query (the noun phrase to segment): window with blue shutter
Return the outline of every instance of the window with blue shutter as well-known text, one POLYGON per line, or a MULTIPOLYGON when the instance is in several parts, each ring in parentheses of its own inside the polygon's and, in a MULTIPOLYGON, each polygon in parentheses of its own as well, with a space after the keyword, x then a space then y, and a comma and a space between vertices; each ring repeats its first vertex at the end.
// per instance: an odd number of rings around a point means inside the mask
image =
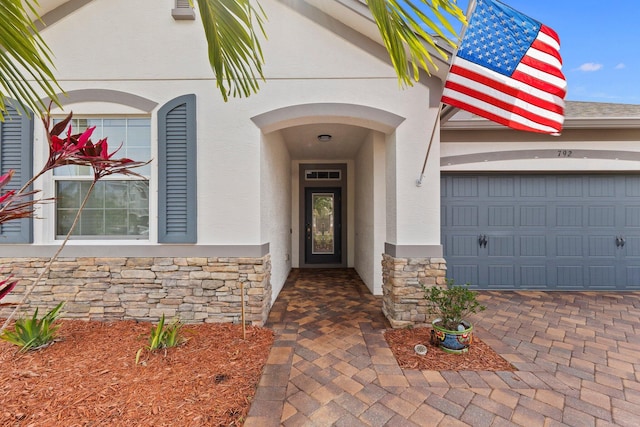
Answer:
POLYGON ((196 178, 197 146, 196 127, 196 98, 194 94, 189 94, 173 99, 163 106, 158 113, 158 167, 159 171, 158 194, 158 243, 197 243, 197 203, 196 178))
MULTIPOLYGON (((4 174, 11 170, 15 171, 11 181, 3 190, 18 190, 31 178, 33 171, 33 113, 20 107, 16 101, 6 103, 6 112, 4 116, 4 122, 0 122, 0 174, 4 174)), ((0 224, 0 244, 9 243, 33 243, 33 218, 27 218, 23 219, 10 221, 0 224)))

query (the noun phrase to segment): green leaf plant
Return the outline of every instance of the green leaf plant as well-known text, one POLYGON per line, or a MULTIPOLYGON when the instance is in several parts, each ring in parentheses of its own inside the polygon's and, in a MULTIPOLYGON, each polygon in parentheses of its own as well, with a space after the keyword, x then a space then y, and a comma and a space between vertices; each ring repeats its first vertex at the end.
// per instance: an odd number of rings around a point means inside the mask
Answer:
POLYGON ((32 317, 28 317, 17 319, 13 331, 6 330, 0 335, 0 339, 7 341, 15 345, 20 347, 20 352, 25 352, 31 350, 36 350, 47 346, 54 342, 58 330, 60 325, 55 323, 65 302, 61 302, 55 307, 40 319, 38 319, 38 310, 37 307, 32 317))
POLYGON ((151 329, 148 345, 139 349, 136 354, 135 364, 137 365, 144 350, 152 351, 175 347, 186 341, 184 337, 181 334, 181 330, 182 324, 179 319, 176 319, 168 325, 165 325, 165 316, 163 314, 158 324, 151 329))
POLYGON ((469 284, 463 286, 455 285, 453 279, 446 279, 446 287, 435 286, 429 287, 422 285, 424 292, 424 297, 427 301, 427 310, 430 315, 435 317, 431 320, 441 319, 440 325, 448 330, 456 330, 459 324, 464 320, 466 316, 487 309, 477 301, 477 293, 468 288, 469 284))
POLYGON ((54 76, 51 51, 39 34, 36 22, 40 20, 37 12, 38 0, 2 0, 0 4, 0 121, 5 120, 6 106, 9 98, 17 99, 24 105, 35 111, 43 111, 46 107, 41 98, 40 90, 48 97, 58 104, 58 97, 56 91, 60 88, 54 76), (31 16, 37 17, 35 23, 31 16))

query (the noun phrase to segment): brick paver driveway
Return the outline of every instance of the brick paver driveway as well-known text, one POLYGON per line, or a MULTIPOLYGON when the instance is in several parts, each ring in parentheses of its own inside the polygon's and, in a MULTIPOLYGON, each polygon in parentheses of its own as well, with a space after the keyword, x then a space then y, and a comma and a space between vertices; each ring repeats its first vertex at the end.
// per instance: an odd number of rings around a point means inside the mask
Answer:
POLYGON ((402 370, 398 367, 382 335, 387 325, 381 315, 381 299, 370 295, 353 270, 294 270, 271 313, 269 326, 278 334, 245 426, 449 426, 460 425, 483 426, 640 426, 640 293, 586 292, 480 292, 480 298, 488 310, 472 317, 480 337, 519 370, 513 372, 431 371, 402 370))

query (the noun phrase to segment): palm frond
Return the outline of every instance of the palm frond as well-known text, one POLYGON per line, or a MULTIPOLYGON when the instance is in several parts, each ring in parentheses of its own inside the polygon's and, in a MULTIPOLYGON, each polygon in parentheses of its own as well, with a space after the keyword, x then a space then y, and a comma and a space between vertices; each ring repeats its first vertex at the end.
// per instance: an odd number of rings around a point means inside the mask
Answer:
POLYGON ((38 92, 38 88, 43 91, 44 95, 57 102, 58 98, 56 92, 60 88, 56 81, 52 71, 53 67, 49 48, 39 34, 26 11, 34 13, 37 5, 37 0, 3 0, 0 4, 0 120, 4 119, 7 98, 14 98, 37 113, 47 109, 41 100, 42 96, 38 92))
POLYGON ((208 45, 208 54, 210 63, 215 75, 217 86, 226 102, 229 96, 240 97, 247 96, 258 91, 259 87, 259 79, 264 80, 262 68, 264 61, 262 52, 256 32, 256 28, 265 36, 263 25, 264 12, 259 5, 254 6, 250 0, 198 0, 198 5, 208 45))
POLYGON ((419 79, 420 68, 429 73, 433 70, 437 70, 437 66, 430 52, 429 47, 436 51, 444 60, 448 59, 447 52, 437 45, 434 39, 435 35, 441 38, 452 47, 456 47, 456 32, 452 25, 443 12, 464 23, 466 19, 464 13, 456 4, 456 0, 366 0, 369 8, 377 25, 401 85, 410 86, 419 79), (425 14, 425 6, 428 7, 433 17, 425 14))

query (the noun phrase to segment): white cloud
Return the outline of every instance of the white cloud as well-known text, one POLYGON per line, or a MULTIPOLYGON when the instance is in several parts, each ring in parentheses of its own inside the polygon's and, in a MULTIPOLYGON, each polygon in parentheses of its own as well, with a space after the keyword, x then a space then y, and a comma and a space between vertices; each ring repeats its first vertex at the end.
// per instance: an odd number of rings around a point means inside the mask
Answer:
POLYGON ((592 72, 597 71, 603 68, 603 65, 598 63, 594 63, 590 62, 591 63, 585 63, 581 65, 577 68, 579 71, 588 72, 592 72))
POLYGON ((620 63, 615 66, 616 71, 617 70, 624 69, 626 67, 624 63, 620 63))

